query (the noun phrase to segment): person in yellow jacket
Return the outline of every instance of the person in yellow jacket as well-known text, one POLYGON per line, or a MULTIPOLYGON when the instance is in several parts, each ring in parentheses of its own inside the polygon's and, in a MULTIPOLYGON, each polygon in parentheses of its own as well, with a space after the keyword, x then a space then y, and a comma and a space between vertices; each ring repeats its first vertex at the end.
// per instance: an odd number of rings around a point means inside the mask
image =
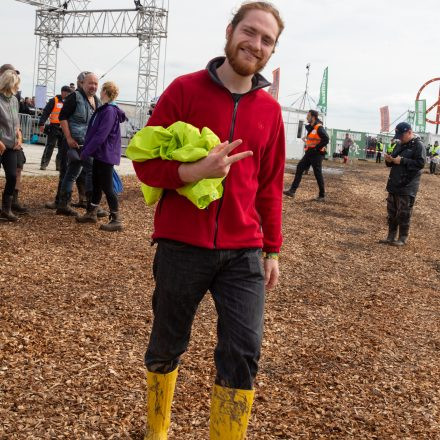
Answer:
POLYGON ((430 174, 435 174, 437 165, 440 159, 440 147, 438 141, 435 141, 434 145, 430 148, 429 152, 430 166, 430 174))
POLYGON ((384 149, 384 145, 381 137, 377 142, 376 147, 376 163, 381 163, 382 155, 384 149))

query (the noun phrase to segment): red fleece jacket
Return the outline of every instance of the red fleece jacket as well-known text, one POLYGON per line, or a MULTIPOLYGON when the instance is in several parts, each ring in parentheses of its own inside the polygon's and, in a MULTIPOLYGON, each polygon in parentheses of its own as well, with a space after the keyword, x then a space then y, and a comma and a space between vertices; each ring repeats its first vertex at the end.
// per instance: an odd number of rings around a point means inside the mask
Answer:
POLYGON ((234 122, 234 97, 220 82, 211 68, 177 78, 164 92, 148 122, 149 126, 168 126, 177 121, 189 123, 201 129, 206 126, 219 136, 220 141, 242 139, 243 143, 234 150, 232 154, 248 150, 253 150, 253 156, 234 163, 224 182, 224 193, 222 199, 212 202, 207 209, 201 210, 174 190, 184 185, 178 174, 179 162, 157 159, 133 163, 138 178, 147 185, 166 189, 156 209, 153 238, 168 238, 204 248, 219 249, 260 248, 267 252, 279 252, 282 240, 281 233, 281 221, 283 178, 285 159, 285 135, 280 106, 267 92, 260 88, 268 84, 259 74, 255 79, 260 82, 248 93, 241 96, 236 107, 234 122))

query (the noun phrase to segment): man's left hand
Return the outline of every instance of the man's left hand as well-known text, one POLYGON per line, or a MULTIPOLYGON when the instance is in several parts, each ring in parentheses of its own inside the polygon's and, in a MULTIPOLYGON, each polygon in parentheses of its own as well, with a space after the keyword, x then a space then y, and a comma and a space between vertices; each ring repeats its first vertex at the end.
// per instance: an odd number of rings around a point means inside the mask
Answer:
POLYGON ((264 258, 265 283, 265 285, 267 289, 271 289, 275 287, 278 283, 279 275, 279 264, 278 260, 269 258, 264 258))
POLYGON ((402 157, 398 156, 394 158, 393 161, 394 164, 399 165, 401 162, 401 158, 402 157))

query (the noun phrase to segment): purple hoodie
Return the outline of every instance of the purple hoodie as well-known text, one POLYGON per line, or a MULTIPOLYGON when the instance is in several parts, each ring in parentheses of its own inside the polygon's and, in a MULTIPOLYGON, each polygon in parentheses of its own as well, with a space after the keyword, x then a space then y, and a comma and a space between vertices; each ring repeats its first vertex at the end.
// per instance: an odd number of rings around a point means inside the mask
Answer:
POLYGON ((126 120, 125 113, 113 103, 106 103, 97 109, 93 115, 88 126, 83 149, 81 153, 81 158, 84 159, 88 157, 92 157, 100 161, 110 164, 119 165, 121 154, 121 137, 120 124, 126 120))

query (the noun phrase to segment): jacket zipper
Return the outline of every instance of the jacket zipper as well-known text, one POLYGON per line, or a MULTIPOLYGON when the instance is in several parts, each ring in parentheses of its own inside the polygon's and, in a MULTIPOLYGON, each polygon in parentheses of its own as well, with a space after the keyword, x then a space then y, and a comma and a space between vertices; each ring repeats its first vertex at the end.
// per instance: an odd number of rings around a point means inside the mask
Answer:
MULTIPOLYGON (((240 96, 237 100, 234 100, 234 106, 231 125, 229 136, 229 143, 233 142, 232 141, 235 127, 236 117, 239 102, 241 98, 240 96)), ((217 246, 218 223, 219 216, 223 201, 223 196, 222 198, 221 196, 217 209, 215 223, 215 227, 213 244, 215 249, 217 246)), ((223 195, 224 197, 225 191, 226 178, 225 178, 222 183, 223 187, 223 195)))

